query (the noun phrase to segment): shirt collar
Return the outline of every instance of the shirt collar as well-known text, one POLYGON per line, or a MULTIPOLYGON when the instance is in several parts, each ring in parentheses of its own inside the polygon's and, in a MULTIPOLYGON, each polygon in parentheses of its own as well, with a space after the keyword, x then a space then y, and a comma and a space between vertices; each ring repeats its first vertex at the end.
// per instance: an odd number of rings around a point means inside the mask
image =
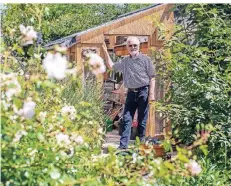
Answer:
MULTIPOLYGON (((142 54, 140 50, 139 53, 139 54, 132 59, 140 58, 141 54, 142 54)), ((133 56, 129 55, 130 58, 133 58, 131 57, 133 56)))

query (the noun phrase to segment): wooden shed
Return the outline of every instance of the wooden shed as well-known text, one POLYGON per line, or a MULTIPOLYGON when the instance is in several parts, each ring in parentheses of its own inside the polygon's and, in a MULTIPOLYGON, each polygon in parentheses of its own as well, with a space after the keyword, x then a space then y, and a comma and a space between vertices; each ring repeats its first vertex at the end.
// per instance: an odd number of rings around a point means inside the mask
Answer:
MULTIPOLYGON (((159 37, 159 24, 164 25, 167 31, 164 39, 168 40, 172 32, 174 24, 174 15, 172 11, 173 5, 171 4, 155 4, 145 8, 122 15, 111 21, 106 23, 84 31, 76 33, 66 37, 47 43, 45 46, 47 50, 52 49, 56 44, 68 47, 67 56, 70 61, 76 61, 78 70, 80 72, 84 81, 86 74, 83 59, 83 52, 87 50, 92 50, 104 58, 104 53, 102 49, 102 45, 105 41, 107 45, 109 53, 114 54, 114 56, 121 57, 128 55, 126 47, 126 38, 129 36, 137 36, 140 40, 141 44, 140 49, 142 53, 149 55, 151 54, 151 48, 159 49, 163 46, 164 40, 159 37)), ((164 122, 160 123, 160 118, 156 114, 154 108, 151 108, 147 125, 147 136, 154 136, 154 135, 162 132, 164 122)), ((111 75, 112 78, 108 80, 107 74, 97 77, 97 81, 102 83, 109 93, 118 88, 118 85, 112 80, 114 75, 111 75), (111 86, 107 86, 111 84, 111 86)), ((157 89, 155 90, 157 98, 161 98, 164 94, 164 90, 157 89)), ((115 101, 111 100, 111 106, 109 101, 108 106, 115 107, 115 101)))

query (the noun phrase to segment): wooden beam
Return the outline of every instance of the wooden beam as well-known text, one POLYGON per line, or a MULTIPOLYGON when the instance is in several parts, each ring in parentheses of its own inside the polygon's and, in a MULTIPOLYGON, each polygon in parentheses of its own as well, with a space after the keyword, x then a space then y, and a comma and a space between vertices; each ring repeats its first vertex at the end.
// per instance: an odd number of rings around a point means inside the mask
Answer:
POLYGON ((113 36, 109 36, 109 43, 108 48, 110 49, 114 48, 116 41, 116 36, 112 35, 113 36))
POLYGON ((76 44, 76 51, 75 53, 76 57, 75 57, 77 64, 77 73, 80 74, 80 77, 83 82, 84 82, 84 66, 82 56, 82 48, 81 44, 76 44))
POLYGON ((150 35, 144 34, 138 34, 140 35, 132 34, 125 34, 127 33, 123 34, 118 34, 120 33, 116 34, 105 33, 104 35, 107 36, 145 36, 143 37, 148 36, 150 35))
POLYGON ((149 110, 148 117, 146 125, 146 136, 149 136, 154 137, 155 135, 156 126, 155 111, 155 105, 153 104, 149 104, 149 110))

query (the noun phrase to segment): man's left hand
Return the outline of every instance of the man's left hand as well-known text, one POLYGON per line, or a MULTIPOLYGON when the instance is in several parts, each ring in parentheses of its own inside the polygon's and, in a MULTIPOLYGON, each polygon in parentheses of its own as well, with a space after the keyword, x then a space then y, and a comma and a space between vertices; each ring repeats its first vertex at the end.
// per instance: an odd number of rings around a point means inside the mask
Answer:
POLYGON ((154 102, 155 100, 155 99, 154 95, 150 94, 149 97, 149 102, 154 102))

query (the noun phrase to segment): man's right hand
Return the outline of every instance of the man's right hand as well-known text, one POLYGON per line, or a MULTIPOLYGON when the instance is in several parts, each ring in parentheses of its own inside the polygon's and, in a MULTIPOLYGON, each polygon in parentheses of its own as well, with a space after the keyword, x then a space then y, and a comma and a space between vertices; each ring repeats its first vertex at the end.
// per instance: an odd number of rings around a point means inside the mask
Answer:
POLYGON ((109 69, 113 69, 112 68, 114 64, 111 59, 107 49, 106 43, 104 42, 103 41, 102 48, 104 52, 105 55, 105 59, 106 65, 109 69))
POLYGON ((107 43, 103 42, 102 47, 104 51, 104 52, 108 53, 106 44, 107 43))

